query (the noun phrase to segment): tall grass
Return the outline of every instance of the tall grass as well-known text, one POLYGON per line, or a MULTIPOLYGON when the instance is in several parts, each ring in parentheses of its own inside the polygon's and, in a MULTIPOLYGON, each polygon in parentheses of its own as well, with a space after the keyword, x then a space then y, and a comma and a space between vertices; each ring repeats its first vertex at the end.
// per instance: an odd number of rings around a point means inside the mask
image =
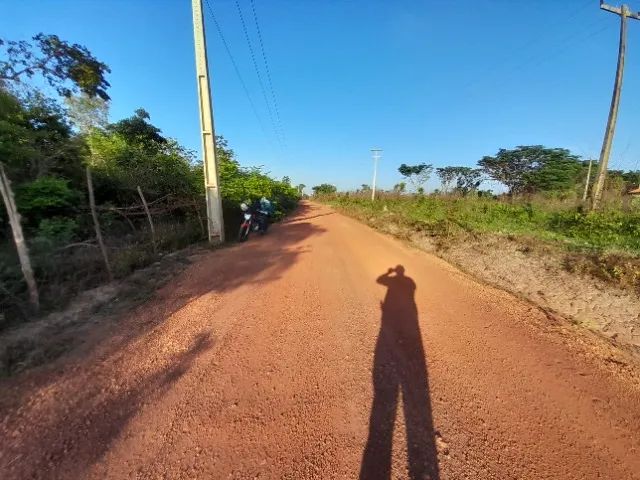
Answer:
POLYGON ((355 215, 376 216, 391 216, 396 221, 410 226, 416 230, 435 235, 460 231, 475 233, 489 233, 530 237, 560 243, 570 248, 595 250, 601 252, 623 252, 635 255, 640 254, 640 211, 636 208, 626 212, 612 209, 596 213, 585 213, 571 201, 555 201, 539 198, 504 200, 495 198, 439 196, 409 196, 387 195, 373 202, 363 197, 351 195, 338 195, 329 200, 330 203, 355 215))

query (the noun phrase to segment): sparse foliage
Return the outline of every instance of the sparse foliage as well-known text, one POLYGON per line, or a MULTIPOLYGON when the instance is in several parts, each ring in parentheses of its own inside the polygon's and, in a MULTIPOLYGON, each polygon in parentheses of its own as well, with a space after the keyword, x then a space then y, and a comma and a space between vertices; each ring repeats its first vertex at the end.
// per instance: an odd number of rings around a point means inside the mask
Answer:
POLYGON ((26 79, 32 79, 35 75, 39 75, 62 96, 68 97, 74 92, 80 91, 90 97, 98 97, 104 100, 109 100, 107 90, 110 85, 105 76, 111 71, 108 66, 96 59, 86 47, 61 40, 57 35, 46 35, 41 33, 33 37, 34 45, 24 41, 16 41, 0 39, 0 49, 4 50, 5 60, 0 60, 0 82, 5 85, 12 86, 23 84, 26 79))
POLYGON ((470 167, 465 167, 447 166, 449 167, 438 168, 436 171, 441 180, 443 186, 443 190, 449 191, 452 184, 455 182, 455 191, 465 196, 470 192, 476 190, 482 182, 482 171, 479 169, 474 169, 470 167))
POLYGON ((409 182, 418 193, 421 193, 419 190, 422 189, 422 193, 424 192, 424 185, 428 180, 433 170, 432 165, 421 163, 422 164, 412 165, 402 164, 398 169, 399 173, 409 182))

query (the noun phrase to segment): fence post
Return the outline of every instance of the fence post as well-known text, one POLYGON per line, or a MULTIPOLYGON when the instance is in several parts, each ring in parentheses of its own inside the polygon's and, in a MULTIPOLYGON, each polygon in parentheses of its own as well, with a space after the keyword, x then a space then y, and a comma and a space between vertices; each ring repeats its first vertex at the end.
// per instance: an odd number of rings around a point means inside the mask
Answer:
POLYGON ((195 209, 200 226, 202 235, 204 238, 206 234, 202 217, 200 211, 200 207, 196 201, 195 204, 195 209))
POLYGON ((152 238, 153 250, 154 254, 157 253, 156 235, 153 221, 147 203, 140 186, 137 186, 137 190, 140 197, 142 201, 147 217, 150 227, 152 238))
POLYGON ((106 247, 103 240, 98 215, 96 209, 91 170, 88 165, 86 168, 86 175, 90 207, 94 225, 96 236, 103 258, 109 279, 111 281, 113 280, 113 276, 110 264, 106 247))
POLYGON ((4 201, 11 228, 23 275, 29 291, 30 303, 35 311, 39 311, 39 295, 37 285, 32 268, 27 245, 25 241, 20 220, 20 216, 15 204, 15 199, 10 182, 5 172, 3 163, 0 161, 0 193, 4 201))

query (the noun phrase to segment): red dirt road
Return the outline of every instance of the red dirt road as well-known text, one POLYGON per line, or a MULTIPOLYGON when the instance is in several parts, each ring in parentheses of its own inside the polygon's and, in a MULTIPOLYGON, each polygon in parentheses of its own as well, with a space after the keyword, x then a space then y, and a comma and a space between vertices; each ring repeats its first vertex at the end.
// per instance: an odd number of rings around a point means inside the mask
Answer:
POLYGON ((0 406, 0 477, 4 479, 254 479, 594 479, 640 479, 640 391, 634 369, 611 360, 611 347, 503 292, 480 284, 438 259, 375 232, 324 207, 304 204, 296 215, 261 239, 200 255, 189 268, 157 293, 156 297, 113 326, 109 338, 88 339, 86 346, 45 369, 35 370, 4 384, 0 406), (389 267, 403 266, 389 275, 389 267))

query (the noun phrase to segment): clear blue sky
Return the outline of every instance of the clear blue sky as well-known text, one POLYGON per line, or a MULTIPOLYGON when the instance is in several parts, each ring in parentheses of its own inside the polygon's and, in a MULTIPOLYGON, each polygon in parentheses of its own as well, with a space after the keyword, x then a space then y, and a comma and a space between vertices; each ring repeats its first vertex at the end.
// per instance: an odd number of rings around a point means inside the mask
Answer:
MULTIPOLYGON (((262 130, 239 82, 210 17, 206 12, 217 133, 225 135, 244 165, 263 165, 276 176, 289 175, 295 183, 315 184, 328 181, 346 189, 371 181, 370 147, 378 146, 384 149, 379 178, 383 187, 390 187, 399 180, 398 164, 424 162, 436 165, 473 165, 484 155, 494 154, 498 148, 530 143, 571 149, 580 155, 597 157, 610 101, 618 42, 618 17, 599 10, 597 0, 461 0, 457 1, 359 0, 255 0, 286 140, 286 151, 278 147, 251 59, 234 0, 210 0, 267 132, 262 130)), ((199 132, 194 72, 191 8, 190 0, 4 0, 0 34, 9 39, 25 39, 41 31, 86 45, 96 56, 111 66, 112 120, 128 116, 135 108, 144 107, 164 133, 199 151, 199 132)), ((614 168, 640 168, 640 107, 640 21, 629 22, 629 46, 625 82, 612 162, 614 168)), ((263 67, 249 0, 240 0, 259 65, 263 67)), ((631 0, 631 6, 640 11, 640 0, 631 0)))

